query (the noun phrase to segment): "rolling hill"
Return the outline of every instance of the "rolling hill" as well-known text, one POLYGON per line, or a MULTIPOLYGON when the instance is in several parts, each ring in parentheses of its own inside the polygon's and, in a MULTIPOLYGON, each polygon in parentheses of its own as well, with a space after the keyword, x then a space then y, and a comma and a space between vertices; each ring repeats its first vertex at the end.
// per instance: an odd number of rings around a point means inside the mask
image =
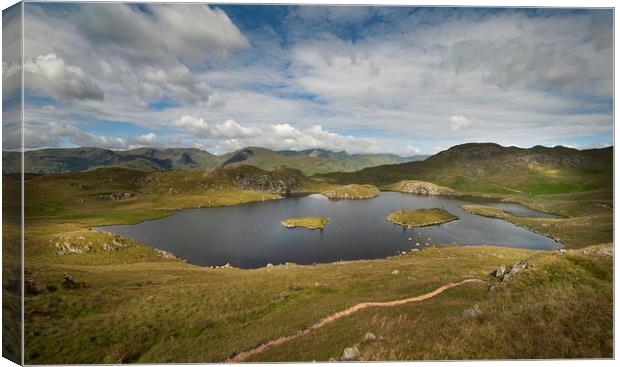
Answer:
POLYGON ((368 183, 384 186, 404 180, 425 180, 463 192, 511 194, 556 194, 603 189, 611 189, 613 182, 613 147, 597 149, 579 150, 561 146, 551 147, 536 146, 528 149, 515 147, 506 147, 492 143, 470 143, 455 146, 432 156, 423 161, 419 161, 365 168, 357 172, 345 173, 332 173, 316 177, 331 183, 368 183))
MULTIPOLYGON (((280 167, 300 169, 306 175, 335 172, 350 172, 377 165, 398 163, 422 159, 426 156, 401 157, 389 154, 349 154, 345 152, 333 152, 325 150, 289 151, 274 151, 266 148, 250 147, 222 155, 215 155, 203 150, 192 148, 175 148, 165 149, 143 148, 128 150, 113 150, 97 148, 83 147, 79 148, 58 148, 34 150, 25 152, 25 172, 30 173, 53 173, 86 171, 102 167, 117 167, 148 171, 156 171, 208 169, 220 166, 239 165, 251 165, 268 170, 280 167)), ((15 173, 20 171, 19 152, 3 152, 3 174, 15 173)))

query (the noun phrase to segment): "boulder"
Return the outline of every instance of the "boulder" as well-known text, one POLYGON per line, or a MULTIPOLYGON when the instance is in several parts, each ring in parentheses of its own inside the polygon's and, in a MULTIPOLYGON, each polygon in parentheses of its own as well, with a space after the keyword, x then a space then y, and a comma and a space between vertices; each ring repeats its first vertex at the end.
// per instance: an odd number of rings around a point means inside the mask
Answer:
POLYGON ((364 341, 371 341, 376 340, 376 338, 375 334, 371 333, 372 332, 367 332, 364 337, 364 341))
POLYGON ((395 270, 391 273, 394 275, 398 275, 399 274, 399 270, 395 270))
POLYGON ((166 259, 176 259, 176 256, 173 254, 169 252, 163 250, 157 249, 154 250, 161 256, 166 259))
POLYGON ((520 262, 516 264, 511 268, 510 272, 506 273, 503 278, 503 281, 508 281, 529 267, 529 263, 526 261, 520 261, 520 262))
POLYGON ((505 264, 501 264, 496 270, 495 273, 495 277, 500 278, 500 279, 504 277, 506 271, 506 267, 505 264))
POLYGON ((354 347, 349 347, 344 349, 343 354, 341 358, 343 360, 352 360, 357 358, 360 354, 360 352, 356 346, 352 346, 354 347))

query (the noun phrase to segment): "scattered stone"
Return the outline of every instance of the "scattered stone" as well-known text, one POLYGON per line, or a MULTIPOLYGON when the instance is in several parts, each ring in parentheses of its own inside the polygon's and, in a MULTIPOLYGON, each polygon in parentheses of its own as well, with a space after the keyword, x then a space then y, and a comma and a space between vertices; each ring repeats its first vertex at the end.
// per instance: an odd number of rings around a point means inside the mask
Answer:
POLYGON ((480 317, 483 313, 478 304, 477 304, 470 308, 463 310, 462 314, 462 318, 465 319, 469 319, 476 318, 480 317))
POLYGON ((408 237, 408 241, 412 241, 412 238, 410 237, 408 237))
POLYGON ((117 201, 130 199, 136 196, 136 194, 132 192, 112 192, 114 193, 109 193, 103 194, 98 196, 99 199, 108 200, 112 200, 117 201))
POLYGON ((398 275, 399 274, 399 270, 395 270, 391 273, 394 275, 398 275))
POLYGON ((567 251, 566 249, 562 248, 557 251, 561 254, 565 254, 567 251))
POLYGON ((420 243, 418 242, 416 242, 415 246, 420 246, 420 243))
POLYGON ((344 360, 352 360, 358 357, 360 353, 357 347, 355 346, 353 347, 349 347, 344 349, 343 354, 341 359, 344 360))
POLYGON ((176 259, 176 256, 173 254, 169 252, 163 250, 157 249, 155 249, 156 252, 160 254, 163 258, 168 259, 176 259))
POLYGON ((272 267, 275 266, 271 263, 269 263, 265 266, 268 267, 272 267))
POLYGON ((227 262, 223 267, 223 268, 227 268, 231 267, 230 263, 227 262))
POLYGON ((502 279, 504 276, 506 271, 506 267, 505 264, 501 264, 496 270, 495 273, 495 277, 502 279))
POLYGON ((364 337, 364 341, 371 341, 376 340, 376 338, 375 334, 371 333, 372 332, 367 332, 364 337))
POLYGON ((107 243, 104 243, 102 246, 103 250, 108 252, 112 252, 116 251, 116 248, 113 246, 107 243))

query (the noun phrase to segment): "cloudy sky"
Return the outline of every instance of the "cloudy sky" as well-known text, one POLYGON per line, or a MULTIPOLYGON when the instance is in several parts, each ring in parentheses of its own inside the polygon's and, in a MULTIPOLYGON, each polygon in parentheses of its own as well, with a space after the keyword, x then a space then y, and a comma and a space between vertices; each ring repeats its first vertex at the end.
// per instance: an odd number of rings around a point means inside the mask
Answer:
MULTIPOLYGON (((355 152, 387 152, 405 155, 433 153, 462 142, 485 141, 528 147, 539 144, 584 148, 610 145, 613 141, 612 12, 607 10, 428 8, 402 7, 212 6, 203 5, 47 4, 25 4, 25 143, 27 148, 89 146, 123 149, 141 146, 164 147, 196 147, 220 154, 246 146, 261 146, 276 149, 322 148, 355 152)), ((19 83, 10 83, 20 68, 6 56, 3 65, 6 117, 14 110, 19 83)), ((4 15, 4 35, 18 34, 19 24, 4 15)), ((9 150, 16 137, 5 129, 4 146, 9 150)))

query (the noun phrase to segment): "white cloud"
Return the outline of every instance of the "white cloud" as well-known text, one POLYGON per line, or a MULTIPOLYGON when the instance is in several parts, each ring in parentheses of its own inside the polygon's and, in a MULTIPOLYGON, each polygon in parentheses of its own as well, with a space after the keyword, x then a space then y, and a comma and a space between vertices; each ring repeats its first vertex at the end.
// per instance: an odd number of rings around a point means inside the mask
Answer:
POLYGON ((41 91, 48 95, 62 98, 73 99, 83 99, 102 100, 104 96, 104 92, 94 80, 84 73, 80 67, 66 64, 64 60, 53 53, 45 55, 40 55, 32 59, 27 59, 24 63, 24 77, 26 87, 41 91))
POLYGON ((337 134, 326 130, 320 125, 315 125, 303 130, 298 129, 288 124, 264 124, 248 126, 244 126, 231 119, 219 124, 209 124, 202 118, 185 115, 171 123, 172 125, 183 129, 204 139, 209 139, 217 150, 229 151, 249 146, 257 146, 280 150, 285 149, 301 150, 303 149, 320 148, 334 150, 346 150, 350 152, 358 152, 370 150, 376 145, 371 139, 359 138, 337 134))
MULTIPOLYGON (((158 144, 193 144, 227 150, 247 145, 310 147, 326 141, 336 150, 406 152, 409 145, 424 153, 482 137, 504 144, 529 145, 557 145, 575 140, 602 139, 596 135, 612 134, 612 41, 611 11, 527 13, 519 10, 491 12, 424 8, 412 12, 399 8, 292 8, 281 29, 266 26, 244 35, 223 11, 203 5, 146 5, 104 4, 72 5, 55 12, 37 4, 28 4, 26 55, 30 60, 52 54, 90 79, 105 93, 105 100, 70 98, 67 88, 49 85, 39 93, 56 98, 54 111, 27 104, 27 116, 33 121, 79 127, 88 123, 124 122, 158 132, 158 144), (364 132, 366 144, 361 144, 358 137, 320 135, 337 131, 364 132), (168 106, 156 109, 149 107, 158 103, 168 106), (320 123, 320 132, 311 130, 320 123), (363 22, 376 17, 378 22, 363 22)), ((56 140, 60 146, 78 137, 56 140)), ((75 81, 81 79, 67 71, 75 81)), ((85 135, 85 144, 93 138, 85 135)))
POLYGON ((454 132, 469 127, 473 125, 473 121, 472 121, 467 117, 463 115, 454 115, 449 117, 449 130, 454 132))
POLYGON ((151 132, 150 133, 137 136, 134 141, 135 143, 139 144, 152 145, 157 142, 158 139, 156 134, 151 132))

